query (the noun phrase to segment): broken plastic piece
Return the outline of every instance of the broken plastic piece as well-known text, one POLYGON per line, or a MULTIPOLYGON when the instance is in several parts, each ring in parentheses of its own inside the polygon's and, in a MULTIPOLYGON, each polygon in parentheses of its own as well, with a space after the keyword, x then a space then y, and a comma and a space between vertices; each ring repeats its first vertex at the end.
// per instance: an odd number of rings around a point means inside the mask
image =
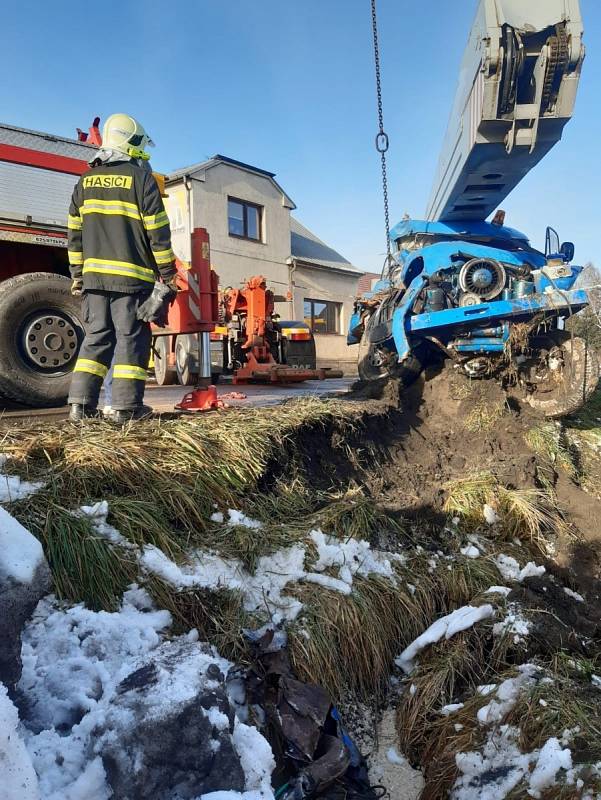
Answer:
POLYGON ((243 400, 247 399, 247 395, 242 392, 232 391, 221 395, 221 400, 243 400))

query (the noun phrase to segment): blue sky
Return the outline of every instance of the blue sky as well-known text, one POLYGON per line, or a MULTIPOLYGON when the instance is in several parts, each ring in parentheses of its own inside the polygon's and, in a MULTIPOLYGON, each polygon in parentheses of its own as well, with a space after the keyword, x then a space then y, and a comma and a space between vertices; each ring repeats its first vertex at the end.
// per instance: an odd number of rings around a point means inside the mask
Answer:
MULTIPOLYGON (((101 5, 58 1, 7 3, 2 12, 0 72, 4 77, 1 121, 68 136, 78 127, 87 128, 93 117, 123 110, 140 118, 156 141, 152 166, 165 172, 220 152, 272 171, 296 203, 299 220, 361 268, 380 270, 384 245, 379 165, 372 141, 377 129, 369 0, 121 0, 105 0, 101 5)), ((460 61, 477 0, 379 0, 386 130, 390 134, 389 181, 392 224, 406 213, 423 216, 456 85, 460 61)), ((596 0, 581 0, 588 48, 576 113, 562 141, 504 203, 508 224, 527 231, 535 245, 542 246, 545 224, 555 224, 563 238, 575 240, 578 261, 601 260, 597 235, 601 193, 600 143, 601 103, 601 4, 596 0)))

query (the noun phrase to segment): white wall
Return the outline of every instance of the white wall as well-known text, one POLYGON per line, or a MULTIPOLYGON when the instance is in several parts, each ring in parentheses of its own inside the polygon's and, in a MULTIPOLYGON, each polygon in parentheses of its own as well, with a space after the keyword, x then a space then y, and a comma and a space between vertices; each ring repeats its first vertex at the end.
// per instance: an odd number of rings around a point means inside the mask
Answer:
POLYGON ((341 303, 340 326, 340 334, 315 334, 317 357, 321 363, 332 362, 347 371, 352 371, 356 361, 356 347, 346 345, 346 334, 356 295, 359 276, 327 269, 298 264, 293 274, 295 319, 303 320, 303 306, 305 298, 341 303))
MULTIPOLYGON (((262 273, 276 295, 285 296, 289 289, 288 266, 286 262, 290 255, 290 213, 289 202, 269 178, 226 164, 219 164, 201 173, 192 176, 192 227, 205 227, 209 231, 212 264, 220 278, 220 285, 224 287, 230 285, 237 287, 249 277, 262 273), (228 196, 260 205, 263 209, 262 222, 262 242, 256 242, 230 236, 228 228, 228 196)), ((175 254, 185 250, 188 228, 178 227, 177 215, 184 216, 189 213, 187 191, 183 185, 167 188, 169 196, 167 203, 172 226, 175 254)))

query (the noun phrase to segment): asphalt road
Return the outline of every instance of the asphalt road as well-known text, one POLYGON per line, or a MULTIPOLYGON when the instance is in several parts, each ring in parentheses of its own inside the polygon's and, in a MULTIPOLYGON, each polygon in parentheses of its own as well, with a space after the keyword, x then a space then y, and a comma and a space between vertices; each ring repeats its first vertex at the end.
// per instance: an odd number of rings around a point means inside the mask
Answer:
MULTIPOLYGON (((302 383, 285 385, 258 385, 232 386, 230 382, 217 385, 218 396, 225 396, 225 402, 232 407, 253 407, 274 405, 291 398, 311 396, 321 397, 326 396, 338 396, 347 394, 356 377, 319 381, 307 381, 302 383), (247 399, 241 400, 230 399, 226 396, 233 391, 245 394, 247 399)), ((173 412, 175 406, 191 388, 179 386, 160 387, 153 383, 148 383, 144 402, 151 406, 156 413, 173 412)), ((0 411, 0 421, 53 418, 58 419, 67 417, 68 407, 45 409, 6 409, 0 411)))

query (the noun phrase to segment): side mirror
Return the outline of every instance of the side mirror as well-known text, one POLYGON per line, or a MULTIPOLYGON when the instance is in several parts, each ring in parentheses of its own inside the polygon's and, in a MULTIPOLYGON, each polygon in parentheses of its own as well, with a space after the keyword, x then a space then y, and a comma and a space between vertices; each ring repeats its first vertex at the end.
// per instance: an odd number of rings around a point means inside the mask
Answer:
POLYGON ((575 252, 575 245, 571 242, 565 242, 561 244, 560 251, 564 261, 567 263, 571 262, 574 258, 575 252))
POLYGON ((559 253, 559 247, 560 243, 559 236, 555 230, 550 226, 546 228, 545 247, 545 256, 548 258, 559 253))

